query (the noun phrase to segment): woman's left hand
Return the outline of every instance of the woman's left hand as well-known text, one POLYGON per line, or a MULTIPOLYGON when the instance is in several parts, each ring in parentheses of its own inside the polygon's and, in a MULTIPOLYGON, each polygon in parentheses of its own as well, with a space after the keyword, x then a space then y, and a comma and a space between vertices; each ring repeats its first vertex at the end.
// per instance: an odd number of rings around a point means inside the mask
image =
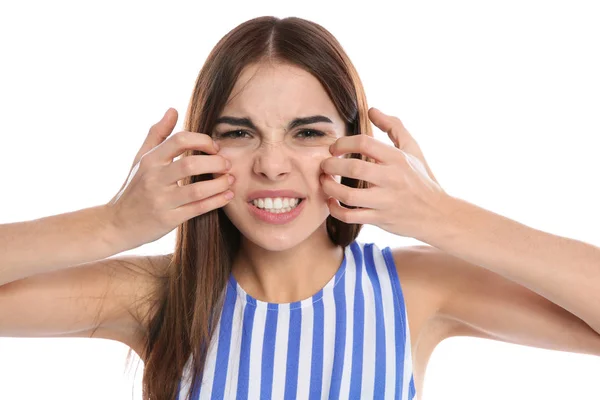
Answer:
POLYGON ((375 108, 371 108, 368 113, 370 120, 380 129, 388 134, 395 147, 386 144, 368 135, 357 135, 341 137, 329 147, 333 157, 326 158, 321 165, 322 172, 321 183, 325 194, 332 197, 328 200, 331 216, 346 223, 375 225, 391 233, 405 237, 422 238, 428 229, 434 229, 435 221, 441 214, 442 201, 448 196, 438 183, 430 169, 419 147, 399 118, 387 115, 375 108), (331 175, 338 175, 367 181, 370 185, 367 189, 352 188, 335 181, 331 175), (358 159, 342 158, 337 157, 347 153, 360 153, 375 160, 375 162, 369 162, 358 159), (339 202, 361 208, 351 209, 342 206, 339 202))

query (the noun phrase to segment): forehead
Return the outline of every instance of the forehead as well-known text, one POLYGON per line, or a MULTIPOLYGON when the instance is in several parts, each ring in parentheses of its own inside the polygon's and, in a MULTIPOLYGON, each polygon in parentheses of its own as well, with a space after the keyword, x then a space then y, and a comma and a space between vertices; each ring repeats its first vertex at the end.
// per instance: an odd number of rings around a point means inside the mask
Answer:
POLYGON ((222 113, 223 115, 244 116, 250 117, 257 125, 274 126, 286 125, 291 120, 298 117, 321 114, 329 117, 337 125, 343 126, 343 121, 329 96, 321 84, 313 75, 301 68, 290 64, 270 64, 252 64, 245 67, 236 82, 226 105, 222 113))

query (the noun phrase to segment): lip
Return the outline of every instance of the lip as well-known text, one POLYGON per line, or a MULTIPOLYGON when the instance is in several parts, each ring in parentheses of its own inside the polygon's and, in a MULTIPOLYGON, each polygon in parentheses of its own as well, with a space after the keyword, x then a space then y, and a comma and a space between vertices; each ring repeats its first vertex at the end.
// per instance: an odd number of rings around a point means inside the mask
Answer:
POLYGON ((270 224, 279 225, 285 224, 290 222, 299 216, 305 206, 306 200, 302 200, 295 208, 288 212, 282 213, 277 214, 269 212, 254 206, 252 202, 248 202, 247 204, 251 213, 258 219, 270 224))
POLYGON ((251 192, 248 196, 247 201, 250 202, 258 198, 274 198, 278 197, 299 198, 304 199, 305 196, 293 190, 260 190, 251 192))

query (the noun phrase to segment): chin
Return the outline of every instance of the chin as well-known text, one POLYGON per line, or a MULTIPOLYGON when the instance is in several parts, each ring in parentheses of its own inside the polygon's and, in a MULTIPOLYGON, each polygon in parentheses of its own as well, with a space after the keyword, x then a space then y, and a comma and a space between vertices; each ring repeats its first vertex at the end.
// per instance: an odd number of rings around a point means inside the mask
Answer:
POLYGON ((306 238, 301 238, 297 236, 293 237, 282 235, 281 237, 277 237, 274 235, 267 235, 258 233, 254 233, 249 235, 243 233, 246 239, 251 242, 255 245, 268 251, 276 252, 283 251, 293 248, 303 241, 306 238))

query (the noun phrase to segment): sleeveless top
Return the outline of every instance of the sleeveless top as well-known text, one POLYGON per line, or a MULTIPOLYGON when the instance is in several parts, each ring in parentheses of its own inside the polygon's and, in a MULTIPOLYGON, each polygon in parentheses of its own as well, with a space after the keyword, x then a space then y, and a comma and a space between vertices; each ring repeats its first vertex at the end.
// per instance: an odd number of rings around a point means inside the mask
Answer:
POLYGON ((292 303, 269 303, 254 298, 244 291, 231 274, 227 285, 223 309, 208 351, 202 385, 191 388, 191 355, 179 383, 177 400, 185 400, 191 389, 193 399, 388 399, 411 400, 416 395, 412 365, 410 336, 406 308, 396 269, 389 246, 381 250, 374 244, 363 244, 355 240, 344 249, 344 258, 334 277, 312 297, 292 303))

